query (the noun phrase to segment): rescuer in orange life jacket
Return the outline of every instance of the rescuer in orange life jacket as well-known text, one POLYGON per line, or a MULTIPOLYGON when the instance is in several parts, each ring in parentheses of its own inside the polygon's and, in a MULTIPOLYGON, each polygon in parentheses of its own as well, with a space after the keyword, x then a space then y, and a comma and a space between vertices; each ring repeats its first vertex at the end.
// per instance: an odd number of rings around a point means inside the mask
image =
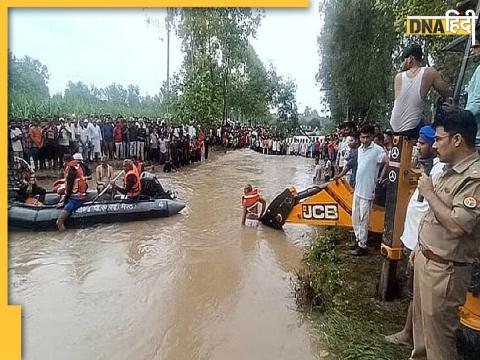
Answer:
POLYGON ((66 229, 64 224, 70 215, 81 206, 85 199, 87 188, 87 184, 82 167, 80 165, 79 160, 73 159, 72 154, 65 154, 64 157, 65 168, 64 172, 65 194, 62 202, 60 202, 58 206, 60 207, 64 204, 63 210, 61 211, 57 220, 57 226, 59 231, 63 231, 66 229))
POLYGON ((139 172, 137 168, 134 164, 132 160, 126 158, 123 162, 123 168, 125 173, 124 178, 124 187, 117 187, 114 181, 111 182, 112 186, 114 186, 121 194, 126 194, 129 199, 134 201, 138 199, 141 193, 141 187, 140 176, 139 172))
POLYGON ((254 227, 258 226, 259 220, 264 214, 266 210, 266 202, 260 195, 258 189, 253 189, 251 184, 247 184, 244 190, 244 194, 242 197, 243 212, 242 219, 242 225, 250 227, 254 227), (262 210, 259 209, 259 204, 262 204, 262 210))
POLYGON ((136 157, 135 155, 131 157, 131 159, 135 167, 137 168, 139 176, 143 175, 142 174, 145 170, 144 164, 143 162, 138 160, 137 155, 136 157))

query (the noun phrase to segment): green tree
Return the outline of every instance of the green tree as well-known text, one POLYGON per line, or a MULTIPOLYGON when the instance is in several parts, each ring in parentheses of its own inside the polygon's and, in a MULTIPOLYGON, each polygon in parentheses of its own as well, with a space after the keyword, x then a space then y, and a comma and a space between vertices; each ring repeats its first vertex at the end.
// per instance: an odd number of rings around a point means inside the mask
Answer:
POLYGON ((390 8, 378 6, 377 2, 366 0, 326 0, 323 4, 321 9, 324 13, 324 27, 318 39, 321 61, 317 79, 325 90, 327 99, 334 119, 339 122, 352 118, 376 119, 380 117, 385 117, 392 97, 392 85, 393 68, 391 54, 396 41, 396 36, 394 26, 394 15, 390 8))
MULTIPOLYGON (((264 11, 244 8, 183 9, 169 9, 166 23, 168 28, 176 31, 181 40, 184 59, 181 70, 161 86, 157 94, 142 97, 138 85, 130 84, 126 88, 116 83, 100 88, 80 82, 68 82, 64 94, 56 94, 51 98, 47 95, 42 101, 32 100, 29 109, 37 114, 44 115, 66 114, 87 115, 91 114, 132 115, 166 118, 173 123, 186 123, 209 129, 219 126, 227 118, 253 123, 269 121, 274 118, 280 118, 289 129, 295 127, 297 120, 297 112, 295 100, 295 85, 277 75, 275 71, 267 70, 249 42, 255 36, 264 11), (271 110, 276 110, 277 114, 272 117, 271 110)), ((21 108, 24 102, 14 99, 11 106, 14 112, 21 108)))
POLYGON ((114 104, 122 106, 126 105, 128 102, 128 90, 124 89, 122 85, 118 85, 114 83, 110 85, 109 85, 102 90, 103 94, 107 101, 111 102, 114 104))
POLYGON ((250 124, 265 120, 269 113, 269 106, 272 102, 272 94, 270 80, 266 69, 256 53, 253 47, 249 44, 245 65, 236 72, 231 75, 231 87, 229 93, 230 94, 228 102, 230 105, 232 114, 236 114, 236 118, 242 120, 247 120, 250 124))
POLYGON ((296 102, 296 85, 293 80, 289 79, 285 80, 282 76, 277 75, 275 68, 271 64, 269 71, 269 78, 271 90, 272 102, 272 107, 276 114, 276 119, 271 123, 275 128, 274 132, 277 136, 286 137, 296 132, 299 127, 298 116, 298 108, 296 102))
POLYGON ((67 84, 64 94, 64 97, 67 102, 71 101, 72 102, 81 102, 88 105, 92 100, 92 96, 89 87, 84 83, 80 81, 75 83, 70 81, 67 84))
POLYGON ((138 85, 129 84, 127 90, 128 93, 127 98, 127 103, 130 109, 138 109, 138 108, 140 104, 140 90, 138 85))
POLYGON ((393 1, 383 0, 325 0, 320 7, 320 12, 324 22, 323 28, 318 38, 320 65, 316 78, 323 91, 333 117, 337 123, 345 120, 361 118, 365 121, 378 122, 386 122, 393 105, 393 81, 395 70, 399 68, 401 51, 409 44, 415 42, 421 44, 425 52, 426 65, 434 66, 439 70, 449 83, 453 84, 456 78, 461 57, 441 50, 452 39, 448 37, 420 36, 412 36, 405 34, 405 20, 408 15, 441 15, 455 6, 456 0, 434 0, 430 1, 412 0, 393 1))
POLYGON ((49 92, 47 84, 50 76, 47 67, 39 61, 28 56, 18 59, 9 50, 8 55, 8 84, 9 112, 12 116, 25 117, 38 113, 46 105, 49 98, 49 92))
POLYGON ((248 37, 254 35, 259 24, 261 12, 250 9, 229 8, 227 9, 219 8, 217 9, 182 9, 178 11, 176 25, 177 33, 182 40, 182 46, 185 56, 181 74, 182 80, 181 106, 177 107, 176 117, 182 116, 208 127, 215 126, 219 118, 224 120, 232 113, 238 112, 241 107, 233 94, 245 93, 248 88, 248 81, 245 75, 245 70, 249 55, 248 37))

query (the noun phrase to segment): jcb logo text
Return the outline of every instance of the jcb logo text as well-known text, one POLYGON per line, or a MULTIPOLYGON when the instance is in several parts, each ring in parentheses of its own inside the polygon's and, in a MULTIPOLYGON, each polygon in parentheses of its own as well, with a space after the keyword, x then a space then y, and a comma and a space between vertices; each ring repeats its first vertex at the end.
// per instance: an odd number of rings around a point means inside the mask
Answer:
POLYGON ((338 212, 338 208, 337 204, 307 204, 302 206, 302 215, 303 219, 311 220, 309 219, 318 220, 338 220, 339 217, 338 212))

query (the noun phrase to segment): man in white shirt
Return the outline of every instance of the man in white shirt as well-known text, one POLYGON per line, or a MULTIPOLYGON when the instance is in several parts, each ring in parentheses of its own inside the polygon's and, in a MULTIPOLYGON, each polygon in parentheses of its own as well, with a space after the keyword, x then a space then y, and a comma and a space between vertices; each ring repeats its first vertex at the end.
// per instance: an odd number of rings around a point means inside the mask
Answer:
POLYGON ((87 163, 89 159, 88 155, 90 138, 89 133, 87 127, 89 123, 87 119, 84 119, 82 123, 78 126, 77 127, 77 136, 79 143, 79 148, 78 150, 82 155, 83 158, 87 163))
POLYGON ((15 124, 11 126, 10 131, 10 137, 13 154, 16 158, 17 157, 23 158, 23 150, 22 141, 23 133, 19 126, 15 124))
POLYGON ((329 159, 328 158, 325 162, 324 169, 324 178, 325 182, 328 182, 333 178, 334 174, 332 161, 329 159))
POLYGON ((168 159, 168 140, 163 137, 165 136, 161 135, 158 144, 160 155, 160 164, 164 164, 168 159))
POLYGON ((99 161, 98 160, 101 156, 101 144, 102 136, 101 129, 99 125, 100 124, 100 120, 96 120, 95 124, 89 123, 87 127, 89 138, 91 142, 92 148, 92 154, 95 161, 99 161))
POLYGON ((70 144, 71 136, 70 129, 65 122, 63 118, 59 118, 60 123, 57 127, 58 131, 58 151, 59 165, 63 160, 64 153, 65 154, 70 153, 70 144))
POLYGON ((359 147, 357 156, 358 166, 356 176, 356 185, 353 197, 352 212, 352 225, 355 235, 357 244, 355 249, 350 254, 357 256, 365 255, 368 253, 367 244, 369 221, 370 213, 375 195, 375 189, 380 169, 388 163, 388 159, 385 150, 373 142, 374 130, 373 126, 367 125, 360 130, 360 141, 362 145, 359 147))
POLYGON ((348 157, 349 148, 348 143, 350 139, 350 137, 349 137, 346 129, 344 125, 340 128, 339 137, 338 152, 336 160, 336 165, 340 173, 343 169, 346 163, 345 159, 348 157))
MULTIPOLYGON (((424 200, 419 202, 419 192, 417 188, 411 197, 407 209, 404 230, 401 239, 404 246, 404 252, 407 259, 418 243, 418 230, 420 221, 429 208, 428 202, 424 200)), ((435 140, 435 129, 429 125, 425 125, 420 130, 418 142, 420 161, 424 160, 428 161, 433 159, 433 166, 430 173, 434 185, 442 173, 445 164, 439 161, 432 147, 435 140)), ((403 329, 399 332, 385 337, 388 342, 410 346, 413 344, 413 330, 412 311, 413 289, 413 269, 409 263, 406 273, 408 288, 408 292, 409 304, 406 321, 403 329)))
POLYGON ((321 181, 321 177, 322 167, 319 163, 319 158, 315 158, 315 164, 313 181, 315 184, 319 184, 321 181))
POLYGON ((70 132, 71 137, 71 141, 74 142, 76 141, 76 129, 75 122, 71 120, 68 120, 67 126, 70 132))

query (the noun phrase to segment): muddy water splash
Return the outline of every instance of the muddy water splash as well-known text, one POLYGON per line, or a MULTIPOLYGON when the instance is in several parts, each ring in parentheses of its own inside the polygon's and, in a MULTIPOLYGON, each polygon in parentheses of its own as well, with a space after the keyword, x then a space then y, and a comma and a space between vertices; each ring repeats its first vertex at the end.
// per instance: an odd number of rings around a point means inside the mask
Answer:
POLYGON ((220 156, 201 165, 183 169, 179 174, 158 175, 167 188, 175 188, 188 205, 178 216, 141 222, 97 226, 88 229, 70 230, 62 234, 54 232, 12 232, 9 237, 10 257, 10 303, 23 305, 23 353, 25 359, 314 359, 320 346, 309 323, 296 311, 290 281, 293 271, 299 267, 303 247, 316 233, 315 229, 302 226, 286 226, 283 232, 260 226, 258 230, 242 227, 240 199, 244 185, 248 182, 261 189, 263 195, 269 202, 285 188, 295 183, 300 190, 311 184, 314 161, 293 157, 263 156, 247 149, 220 156))

